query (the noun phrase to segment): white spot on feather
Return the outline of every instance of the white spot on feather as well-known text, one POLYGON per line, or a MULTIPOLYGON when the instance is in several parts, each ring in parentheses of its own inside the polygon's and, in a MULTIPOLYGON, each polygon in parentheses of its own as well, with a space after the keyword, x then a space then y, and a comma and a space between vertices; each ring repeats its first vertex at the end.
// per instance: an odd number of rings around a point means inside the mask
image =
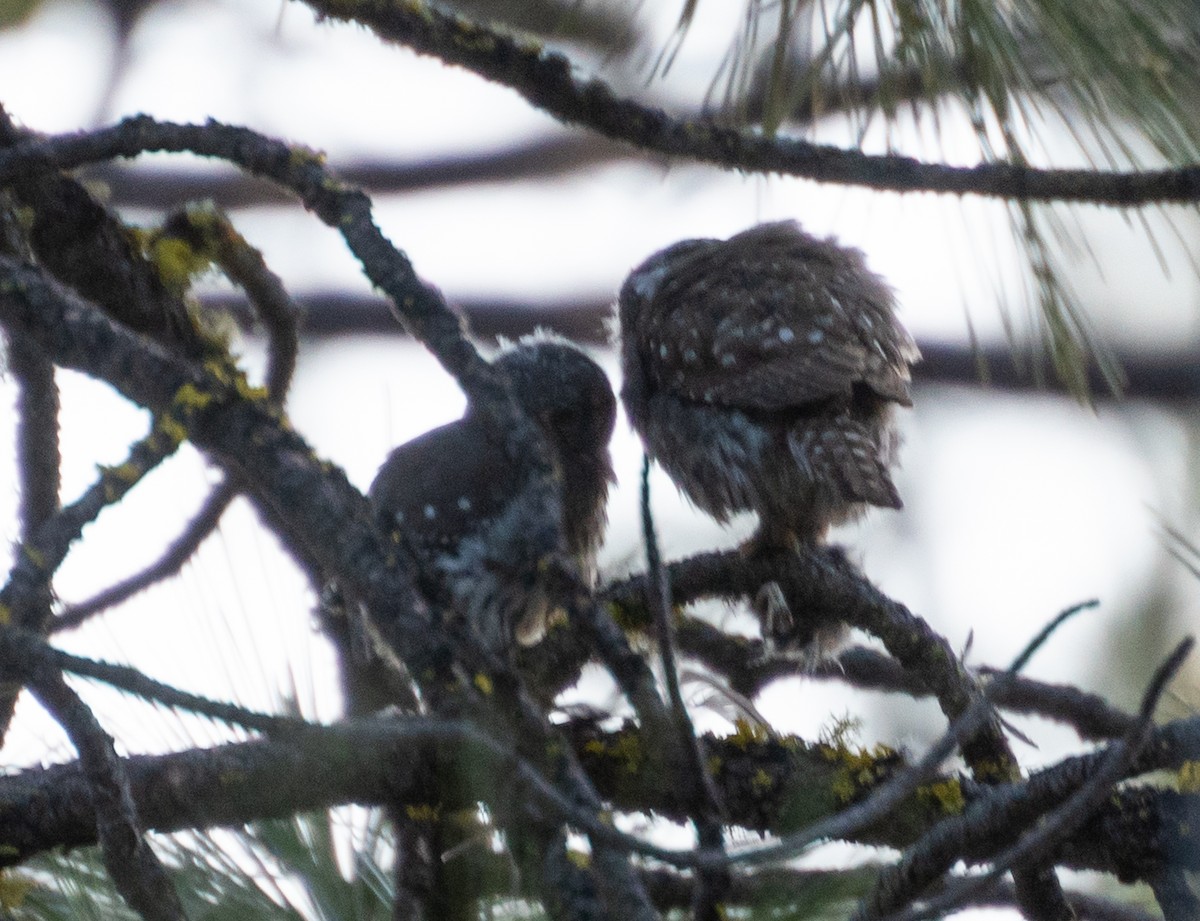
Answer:
POLYGON ((631 279, 633 290, 639 297, 648 300, 652 299, 655 295, 659 286, 669 270, 666 264, 662 263, 653 268, 635 274, 631 279))

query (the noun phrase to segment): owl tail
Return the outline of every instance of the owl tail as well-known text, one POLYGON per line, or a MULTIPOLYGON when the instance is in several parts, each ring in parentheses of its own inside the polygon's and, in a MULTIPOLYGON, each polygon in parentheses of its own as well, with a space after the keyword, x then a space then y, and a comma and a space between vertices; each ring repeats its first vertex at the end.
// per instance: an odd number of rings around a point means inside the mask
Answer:
POLYGON ((789 444, 798 464, 811 470, 814 482, 832 484, 846 503, 863 503, 880 507, 898 509, 902 507, 902 502, 888 471, 891 447, 878 444, 877 426, 868 426, 846 415, 812 418, 798 423, 789 434, 789 444))

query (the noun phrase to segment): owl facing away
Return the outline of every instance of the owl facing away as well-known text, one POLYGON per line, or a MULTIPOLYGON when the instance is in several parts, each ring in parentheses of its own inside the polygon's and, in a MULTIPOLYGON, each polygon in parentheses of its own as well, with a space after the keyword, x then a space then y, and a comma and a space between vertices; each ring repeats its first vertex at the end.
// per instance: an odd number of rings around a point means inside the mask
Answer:
POLYGON ((911 406, 910 366, 920 358, 916 344, 895 316, 895 297, 885 282, 867 268, 862 252, 811 236, 789 221, 759 225, 727 239, 687 239, 656 253, 631 272, 620 292, 618 305, 624 385, 620 397, 648 452, 696 505, 722 522, 737 512, 755 511, 761 522, 756 544, 780 547, 821 542, 830 526, 852 519, 870 506, 901 508, 901 501, 890 474, 899 441, 893 418, 894 406, 911 406))

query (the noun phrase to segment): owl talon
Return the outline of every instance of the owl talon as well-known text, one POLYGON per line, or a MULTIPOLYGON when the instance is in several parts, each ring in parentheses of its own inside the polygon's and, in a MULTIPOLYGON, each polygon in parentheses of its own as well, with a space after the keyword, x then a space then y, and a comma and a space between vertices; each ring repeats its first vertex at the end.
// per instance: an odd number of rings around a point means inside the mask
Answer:
POLYGON ((804 672, 813 672, 822 662, 833 657, 843 645, 847 631, 846 627, 838 622, 812 624, 798 622, 779 583, 770 582, 763 585, 754 596, 752 607, 760 618, 763 640, 763 653, 756 665, 772 658, 781 658, 800 663, 804 672))
POLYGON ((785 638, 791 634, 795 626, 795 619, 780 586, 777 582, 768 582, 761 587, 754 597, 753 605, 761 620, 764 641, 785 638))

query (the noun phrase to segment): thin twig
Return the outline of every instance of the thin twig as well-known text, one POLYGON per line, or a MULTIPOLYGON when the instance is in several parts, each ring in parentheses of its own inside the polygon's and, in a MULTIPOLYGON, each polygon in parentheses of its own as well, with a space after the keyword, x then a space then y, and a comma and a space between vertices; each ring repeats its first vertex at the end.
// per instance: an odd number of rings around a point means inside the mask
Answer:
POLYGON ((89 708, 67 685, 59 672, 41 668, 29 676, 30 688, 34 695, 64 729, 78 753, 81 765, 91 788, 98 839, 106 868, 117 889, 128 904, 147 921, 179 921, 185 917, 176 892, 166 871, 144 837, 123 765, 115 750, 113 740, 102 728, 89 708))
POLYGON ((99 592, 91 598, 67 607, 53 619, 48 627, 51 634, 76 627, 98 614, 123 602, 154 585, 177 574, 216 526, 225 511, 238 494, 238 490, 227 481, 215 487, 181 534, 172 541, 160 557, 142 570, 99 592))
MULTIPOLYGON (((266 331, 269 343, 267 371, 265 381, 268 393, 282 406, 292 379, 298 351, 298 310, 280 279, 266 264, 260 251, 251 246, 222 213, 209 206, 192 206, 169 217, 160 236, 175 236, 212 258, 230 280, 243 290, 256 316, 266 331)), ((50 632, 76 627, 91 617, 176 574, 218 524, 221 517, 240 490, 227 480, 212 490, 199 511, 159 558, 139 572, 100 592, 92 598, 66 609, 55 618, 50 632)))
POLYGON ((1015 845, 997 854, 987 872, 967 877, 948 887, 945 891, 921 904, 887 916, 886 921, 921 921, 928 918, 940 917, 960 906, 969 898, 989 885, 995 878, 1022 863, 1038 859, 1078 827, 1093 811, 1098 803, 1110 794, 1113 784, 1122 778, 1148 739, 1152 725, 1153 712, 1167 684, 1181 666, 1195 644, 1194 638, 1189 637, 1182 641, 1159 667, 1144 694, 1137 721, 1124 736, 1109 747, 1091 775, 1069 798, 1041 818, 1035 827, 1025 832, 1015 845))
MULTIPOLYGON (((871 893, 860 902, 854 918, 864 921, 875 918, 897 906, 905 904, 948 868, 945 859, 933 859, 933 849, 925 848, 929 856, 922 860, 924 839, 906 853, 898 866, 881 872, 871 893)), ((1081 612, 1095 606, 1095 602, 1087 601, 1067 608, 1051 620, 1020 652, 1007 671, 996 677, 984 692, 986 698, 994 690, 1001 690, 1015 678, 1017 671, 1024 666, 1035 653, 1064 622, 1081 612)), ((1018 895, 1021 891, 1021 883, 1017 882, 1018 895)), ((1055 907, 1044 903, 1043 908, 1055 907)), ((930 834, 928 838, 933 839, 937 834, 930 834)))
MULTIPOLYGON (((967 711, 955 720, 919 761, 900 772, 874 791, 868 799, 823 821, 769 844, 734 850, 727 855, 700 854, 701 861, 719 860, 742 866, 747 866, 792 858, 813 843, 821 840, 851 838, 856 831, 883 819, 934 775, 944 760, 965 740, 972 738, 992 711, 991 695, 1003 682, 998 678, 967 711)), ((1062 613, 1026 645, 1002 678, 1013 677, 1057 627, 1081 608, 1062 613)))
MULTIPOLYGON (((707 765, 707 756, 696 734, 681 693, 674 644, 670 583, 662 562, 650 505, 650 457, 644 455, 641 475, 641 520, 651 586, 650 603, 654 612, 657 637, 668 696, 672 708, 678 742, 676 748, 682 756, 681 768, 688 776, 681 779, 693 793, 693 821, 701 849, 724 854, 724 839, 722 831, 723 809, 707 765)), ((728 872, 722 867, 700 870, 692 904, 696 921, 717 921, 721 916, 719 904, 729 884, 728 872)))

